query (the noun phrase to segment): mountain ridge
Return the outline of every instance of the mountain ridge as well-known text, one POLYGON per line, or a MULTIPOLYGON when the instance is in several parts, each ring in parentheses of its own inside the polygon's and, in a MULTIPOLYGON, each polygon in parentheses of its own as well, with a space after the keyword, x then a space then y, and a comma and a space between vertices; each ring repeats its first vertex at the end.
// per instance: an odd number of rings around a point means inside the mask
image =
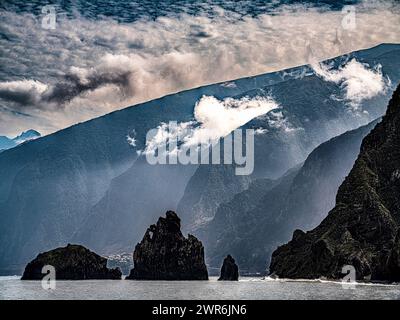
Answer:
POLYGON ((277 249, 273 254, 270 269, 271 274, 286 278, 316 278, 325 277, 331 279, 343 278, 342 267, 348 264, 354 268, 357 280, 388 281, 398 281, 400 277, 399 241, 400 211, 399 195, 400 191, 400 144, 400 86, 398 86, 389 103, 387 111, 381 122, 364 138, 359 155, 350 173, 340 187, 336 199, 336 206, 316 228, 306 233, 298 230, 294 233, 291 241, 277 249))
MULTIPOLYGON (((204 95, 210 95, 220 99, 237 96, 256 89, 287 81, 292 76, 285 76, 282 72, 235 80, 235 86, 229 87, 216 84, 171 95, 123 109, 73 126, 9 150, 3 151, 0 155, 0 244, 0 272, 19 271, 24 264, 33 257, 35 252, 42 251, 49 247, 64 245, 70 241, 88 218, 101 207, 106 208, 102 214, 105 222, 112 220, 119 221, 122 226, 125 221, 114 219, 116 197, 109 205, 99 206, 100 201, 113 193, 111 187, 112 181, 122 175, 128 178, 120 184, 120 190, 127 190, 123 200, 133 206, 131 212, 127 206, 123 217, 131 215, 136 219, 151 219, 148 215, 175 208, 156 208, 148 211, 142 210, 152 205, 154 200, 146 194, 146 207, 139 207, 131 203, 131 199, 142 199, 142 194, 130 194, 125 183, 133 184, 144 179, 151 172, 148 189, 155 196, 165 194, 165 190, 159 190, 153 182, 163 178, 166 184, 170 181, 168 195, 174 196, 173 203, 178 202, 187 182, 184 175, 178 180, 172 178, 176 169, 140 170, 136 151, 144 146, 144 137, 148 130, 155 128, 162 122, 192 120, 194 105, 204 95), (127 137, 134 129, 138 137, 136 150, 127 143, 127 137), (130 175, 130 169, 134 166, 138 176, 130 175), (178 188, 176 194, 171 193, 174 187, 178 188), (151 183, 155 189, 151 191, 151 183)), ((368 56, 368 62, 372 65, 379 62, 374 57, 374 51, 381 56, 385 51, 389 57, 394 52, 394 59, 388 60, 383 69, 395 80, 400 78, 396 68, 398 61, 395 50, 398 46, 382 46, 354 54, 361 59, 368 56)), ((95 237, 95 242, 102 240, 113 249, 121 245, 108 239, 99 239, 95 237)), ((386 95, 369 104, 373 111, 377 101, 386 100, 386 95)), ((261 124, 259 119, 249 124, 255 128, 261 124)), ((147 224, 145 220, 136 228, 142 228, 147 224)), ((261 147, 266 140, 262 138, 259 143, 261 147)), ((90 225, 88 230, 95 230, 94 225, 90 225)), ((294 154, 298 148, 293 148, 294 154)), ((114 228, 111 233, 116 234, 114 228)), ((300 70, 305 67, 296 67, 300 70)), ((189 171, 187 179, 191 176, 189 171)))
POLYGON ((293 230, 299 228, 310 229, 318 225, 334 205, 335 196, 340 184, 349 172, 356 159, 363 139, 374 127, 379 120, 375 120, 371 123, 333 138, 314 149, 303 164, 293 168, 278 180, 259 179, 252 182, 249 189, 235 195, 231 201, 220 204, 214 219, 196 233, 204 241, 207 251, 207 260, 212 267, 216 267, 223 256, 229 252, 234 253, 243 272, 256 273, 262 273, 269 261, 269 257, 277 246, 289 240, 293 230))
POLYGON ((15 137, 13 138, 9 138, 6 136, 0 136, 0 152, 13 148, 21 144, 38 138, 42 136, 41 135, 38 131, 31 129, 30 129, 21 133, 15 137))

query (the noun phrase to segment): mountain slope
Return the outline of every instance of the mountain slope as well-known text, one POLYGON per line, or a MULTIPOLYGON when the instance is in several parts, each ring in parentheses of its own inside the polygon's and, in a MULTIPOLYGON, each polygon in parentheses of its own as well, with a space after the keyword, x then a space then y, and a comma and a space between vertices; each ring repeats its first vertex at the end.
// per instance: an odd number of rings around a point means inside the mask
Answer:
POLYGON ((183 217, 183 231, 193 232, 205 222, 213 218, 220 203, 228 201, 237 193, 247 188, 251 179, 263 177, 273 178, 279 176, 293 166, 304 161, 307 156, 317 145, 337 135, 369 122, 371 115, 384 113, 378 107, 381 100, 386 100, 385 96, 381 95, 366 102, 363 107, 368 113, 350 113, 347 104, 329 97, 340 94, 341 89, 339 85, 326 82, 313 74, 303 78, 290 78, 285 81, 255 89, 233 97, 238 100, 245 96, 249 98, 273 96, 283 107, 262 117, 256 118, 242 128, 261 129, 266 132, 255 136, 255 170, 251 177, 235 175, 234 166, 224 165, 202 165, 198 166, 174 165, 165 165, 153 166, 146 163, 145 159, 139 158, 127 171, 113 179, 104 197, 90 209, 88 217, 74 236, 74 240, 84 244, 103 254, 110 254, 116 251, 125 252, 131 248, 132 244, 140 240, 140 231, 156 218, 160 210, 176 210, 183 217), (120 223, 119 232, 114 232, 120 223))
MULTIPOLYGON (((16 148, 4 151, 0 155, 0 273, 13 274, 20 272, 25 264, 32 259, 38 251, 44 251, 51 247, 61 246, 71 241, 101 199, 105 197, 113 179, 118 177, 134 165, 137 158, 136 150, 143 148, 147 131, 158 126, 162 122, 192 120, 194 104, 204 95, 214 96, 219 99, 240 94, 258 87, 283 81, 278 72, 235 80, 235 86, 226 86, 222 84, 215 84, 170 95, 118 111, 68 128, 16 148), (126 139, 134 131, 137 139, 137 149, 131 147, 126 139)), ((133 178, 141 181, 148 178, 149 171, 138 172, 143 176, 133 178)), ((105 212, 105 221, 113 220, 111 206, 109 211, 105 212)), ((181 194, 177 191, 176 196, 180 198, 181 194)), ((129 185, 136 183, 130 179, 129 185)), ((128 195, 128 199, 132 199, 134 195, 128 195)), ((88 226, 92 231, 95 226, 88 226)), ((170 190, 175 187, 170 184, 170 190)))
POLYGON ((147 131, 158 126, 163 121, 191 121, 194 104, 203 94, 212 95, 222 98, 254 88, 254 85, 262 85, 281 80, 277 75, 262 75, 255 78, 236 80, 236 87, 230 88, 217 84, 191 90, 168 96, 119 111, 66 129, 19 147, 2 152, 0 159, 0 223, 2 227, 0 254, 0 272, 18 272, 26 262, 33 258, 36 252, 68 243, 86 219, 91 210, 105 194, 112 180, 127 170, 137 160, 136 150, 127 143, 127 136, 134 130, 138 139, 138 148, 142 148, 147 131))
POLYGON ((297 278, 318 278, 322 276, 335 279, 343 277, 341 270, 344 265, 351 265, 355 268, 357 279, 385 280, 394 281, 400 280, 400 261, 399 257, 400 241, 399 227, 400 223, 400 85, 393 95, 386 114, 383 119, 369 135, 364 139, 359 156, 349 175, 339 189, 336 200, 336 205, 325 220, 316 228, 309 232, 295 231, 292 241, 276 250, 272 257, 270 271, 280 277, 297 278))
MULTIPOLYGON (((311 151, 326 140, 363 125, 383 115, 391 93, 368 100, 363 101, 362 108, 366 113, 354 115, 343 109, 343 101, 334 97, 339 97, 342 87, 322 80, 311 73, 307 74, 311 70, 304 68, 301 76, 294 71, 284 82, 248 92, 245 95, 261 95, 267 93, 271 94, 280 105, 279 109, 269 113, 265 119, 255 119, 244 127, 265 130, 267 137, 260 135, 255 137, 255 171, 252 178, 270 178, 275 179, 279 177, 290 168, 304 161, 311 151)), ((219 168, 200 167, 191 178, 179 203, 178 210, 183 215, 187 223, 183 228, 189 232, 194 232, 199 226, 194 221, 207 221, 213 218, 219 205, 230 200, 234 195, 229 190, 237 190, 240 185, 243 191, 247 185, 242 183, 241 177, 225 177, 230 172, 225 169, 219 168), (203 186, 213 184, 217 190, 223 190, 223 197, 215 197, 213 191, 203 186)), ((396 70, 400 70, 400 60, 391 58, 391 54, 400 56, 400 51, 397 45, 389 45, 393 51, 388 52, 382 46, 376 47, 374 51, 367 50, 348 56, 345 60, 354 57, 359 61, 375 65, 381 64, 384 74, 388 76, 393 83, 400 81, 396 70)), ((331 63, 338 65, 344 60, 334 58, 331 63)))
MULTIPOLYGON (((235 80, 232 85, 217 84, 181 92, 112 113, 71 127, 56 133, 0 153, 0 272, 15 273, 39 251, 44 251, 52 247, 61 246, 78 238, 95 246, 101 246, 100 251, 131 249, 131 243, 142 234, 153 214, 175 208, 185 191, 185 186, 196 168, 187 168, 168 166, 153 168, 143 164, 142 159, 138 159, 136 151, 143 148, 146 133, 163 122, 192 120, 195 103, 205 94, 218 98, 263 95, 268 95, 272 87, 279 103, 286 104, 286 95, 303 87, 303 92, 297 94, 293 107, 309 111, 312 122, 318 124, 321 113, 329 123, 321 120, 321 126, 310 127, 313 139, 302 138, 301 130, 295 133, 285 133, 282 128, 274 128, 267 134, 256 138, 257 157, 255 174, 259 176, 266 175, 278 176, 294 164, 303 160, 315 145, 330 137, 369 121, 372 116, 383 113, 378 102, 388 100, 387 95, 381 95, 369 101, 367 109, 370 113, 359 118, 344 117, 343 112, 347 107, 342 101, 331 102, 329 94, 339 92, 339 86, 314 77, 301 79, 297 75, 306 67, 298 67, 286 71, 235 80), (315 106, 302 104, 302 97, 316 95, 315 106), (134 130, 137 141, 136 149, 127 143, 127 138, 134 130), (286 162, 276 157, 281 154, 288 155, 286 162), (283 142, 285 150, 279 154, 281 148, 277 142, 283 142), (343 120, 347 121, 345 127, 337 127, 343 120), (326 129, 323 135, 318 130, 322 127, 326 129), (270 146, 276 147, 272 153, 270 146), (263 157, 269 161, 262 161, 263 157), (141 188, 143 182, 147 183, 141 188)), ((375 65, 381 57, 385 62, 383 70, 393 81, 400 78, 398 65, 400 51, 398 45, 385 45, 351 54, 362 61, 375 65)), ((271 118, 253 120, 249 125, 255 128, 263 127, 268 128, 271 118)), ((296 121, 291 119, 290 113, 283 110, 283 116, 298 128, 296 121)), ((279 120, 279 115, 271 117, 279 120)))
MULTIPOLYGON (((384 113, 384 108, 380 107, 380 103, 386 103, 387 99, 380 96, 367 101, 363 105, 364 113, 351 113, 342 101, 330 97, 340 95, 341 86, 327 82, 314 75, 310 75, 300 79, 290 79, 285 82, 263 88, 246 93, 247 96, 258 96, 266 93, 271 94, 280 105, 279 109, 274 110, 264 117, 257 118, 245 125, 244 128, 260 129, 266 132, 255 136, 254 172, 252 178, 264 178, 275 179, 281 176, 289 169, 304 161, 313 149, 322 143, 345 132, 366 124, 380 116, 384 113)), ((199 167, 189 181, 183 197, 179 203, 178 208, 187 223, 183 228, 189 232, 193 232, 200 226, 193 222, 213 219, 219 205, 233 198, 232 190, 239 192, 246 189, 247 184, 242 181, 243 177, 235 176, 233 172, 221 166, 209 167, 199 167), (218 198, 214 196, 214 190, 220 190, 218 198), (208 185, 213 185, 214 189, 204 188, 208 185)))
MULTIPOLYGON (((176 210, 183 218, 183 230, 193 232, 205 222, 213 218, 220 203, 228 201, 237 193, 247 188, 250 177, 236 176, 232 166, 220 165, 183 166, 178 164, 173 166, 151 166, 145 163, 144 159, 139 159, 128 170, 113 179, 104 197, 89 210, 88 216, 74 236, 74 241, 79 241, 103 254, 130 251, 133 244, 140 240, 141 230, 157 217, 160 210, 176 210), (119 232, 114 232, 118 228, 119 232)), ((244 97, 263 97, 272 95, 282 107, 276 111, 250 121, 244 128, 262 129, 264 133, 255 136, 255 171, 251 178, 264 177, 278 177, 288 169, 303 161, 316 146, 332 137, 369 122, 373 116, 382 114, 381 101, 386 101, 386 95, 380 95, 365 102, 363 107, 369 114, 350 114, 347 106, 341 101, 330 97, 340 95, 341 87, 325 81, 311 73, 305 77, 295 75, 306 68, 310 72, 309 67, 295 68, 292 76, 276 74, 268 85, 261 85, 257 88, 232 96, 237 99, 244 97)), ((385 67, 390 77, 398 77, 396 69, 392 68, 393 63, 388 62, 385 67)), ((375 58, 369 57, 371 65, 378 63, 375 58)), ((362 60, 363 52, 353 54, 362 60)), ((335 59, 338 64, 342 58, 335 59)))
POLYGON ((277 245, 289 240, 293 230, 297 228, 310 229, 316 226, 333 207, 336 193, 339 186, 350 171, 359 151, 362 140, 373 128, 377 124, 377 120, 367 125, 334 138, 316 148, 308 157, 304 164, 298 168, 293 169, 282 178, 277 181, 271 181, 267 179, 254 180, 249 189, 235 196, 232 201, 222 204, 218 209, 214 219, 198 233, 199 237, 204 240, 207 251, 207 260, 211 266, 217 266, 223 256, 229 252, 236 255, 242 272, 263 272, 271 254, 277 245))

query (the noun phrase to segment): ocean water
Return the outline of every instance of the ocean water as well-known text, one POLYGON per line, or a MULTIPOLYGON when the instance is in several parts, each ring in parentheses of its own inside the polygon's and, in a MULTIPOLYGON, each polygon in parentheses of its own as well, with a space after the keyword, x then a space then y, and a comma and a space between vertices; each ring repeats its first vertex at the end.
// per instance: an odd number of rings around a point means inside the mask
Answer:
POLYGON ((282 299, 297 299, 301 300, 314 299, 323 300, 327 299, 331 300, 370 299, 400 299, 400 285, 357 284, 353 285, 336 282, 309 281, 265 280, 258 278, 244 278, 237 282, 220 282, 214 277, 207 281, 131 281, 117 280, 57 281, 55 290, 46 290, 42 288, 40 281, 22 281, 17 277, 0 277, 0 300, 8 299, 59 300, 90 299, 129 299, 138 300, 143 299, 156 300, 197 299, 224 299, 228 300, 241 299, 261 300, 282 299))

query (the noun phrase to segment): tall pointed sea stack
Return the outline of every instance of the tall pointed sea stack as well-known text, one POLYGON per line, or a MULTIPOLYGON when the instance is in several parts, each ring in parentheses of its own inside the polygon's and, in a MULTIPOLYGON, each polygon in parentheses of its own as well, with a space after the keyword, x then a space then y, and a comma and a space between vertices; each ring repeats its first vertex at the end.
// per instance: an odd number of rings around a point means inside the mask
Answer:
POLYGON ((133 256, 134 266, 129 275, 126 279, 147 280, 208 280, 208 274, 204 259, 204 249, 202 244, 198 239, 191 235, 185 238, 181 232, 180 227, 180 219, 174 211, 168 211, 165 218, 160 217, 157 224, 149 226, 141 242, 136 245, 133 256))
POLYGON ((278 248, 273 254, 270 268, 270 272, 284 278, 314 278, 325 277, 333 279, 343 278, 342 267, 349 264, 355 268, 357 280, 368 279, 379 281, 400 281, 400 122, 400 85, 392 97, 386 114, 383 119, 368 136, 364 139, 359 156, 351 172, 339 189, 335 207, 318 227, 307 233, 297 230, 289 243, 278 248))
POLYGON ((221 281, 221 280, 226 281, 237 281, 239 277, 238 267, 235 261, 231 255, 228 255, 224 260, 221 268, 221 272, 220 276, 218 280, 221 281))

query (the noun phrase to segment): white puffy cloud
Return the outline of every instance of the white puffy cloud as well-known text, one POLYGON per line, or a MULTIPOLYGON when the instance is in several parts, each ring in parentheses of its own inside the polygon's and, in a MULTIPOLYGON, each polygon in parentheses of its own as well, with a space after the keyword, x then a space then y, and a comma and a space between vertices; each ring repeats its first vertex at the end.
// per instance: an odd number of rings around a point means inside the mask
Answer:
POLYGON ((255 135, 262 135, 267 133, 268 131, 267 129, 263 128, 259 127, 261 128, 258 128, 254 131, 255 135))
POLYGON ((174 125, 162 123, 146 142, 145 153, 153 153, 162 146, 168 145, 170 141, 177 140, 177 148, 168 151, 175 152, 181 147, 187 148, 200 146, 207 146, 216 142, 253 119, 264 115, 280 106, 270 97, 256 97, 252 98, 246 97, 239 99, 228 98, 221 101, 211 96, 203 96, 196 104, 194 110, 194 121, 182 122, 174 125))
POLYGON ((250 98, 246 97, 239 99, 228 98, 222 101, 210 96, 203 96, 196 105, 194 111, 194 115, 196 120, 200 125, 193 133, 187 142, 195 144, 204 143, 210 140, 217 140, 227 135, 234 130, 242 126, 253 119, 279 107, 279 106, 272 98, 260 97, 250 98))
POLYGON ((354 109, 357 109, 362 101, 372 98, 385 92, 390 82, 390 81, 383 76, 380 64, 372 68, 367 64, 360 63, 355 59, 353 59, 337 69, 334 69, 327 64, 321 63, 312 64, 312 67, 317 75, 323 78, 324 80, 340 84, 344 91, 344 97, 354 109))
POLYGON ((132 147, 136 147, 137 140, 136 137, 136 133, 134 129, 132 132, 128 134, 126 138, 127 138, 127 140, 128 144, 132 146, 132 147))
POLYGON ((287 133, 293 132, 299 130, 303 129, 301 128, 294 127, 284 115, 282 111, 283 110, 275 110, 270 113, 266 116, 266 120, 268 124, 271 128, 279 129, 282 130, 287 133))

